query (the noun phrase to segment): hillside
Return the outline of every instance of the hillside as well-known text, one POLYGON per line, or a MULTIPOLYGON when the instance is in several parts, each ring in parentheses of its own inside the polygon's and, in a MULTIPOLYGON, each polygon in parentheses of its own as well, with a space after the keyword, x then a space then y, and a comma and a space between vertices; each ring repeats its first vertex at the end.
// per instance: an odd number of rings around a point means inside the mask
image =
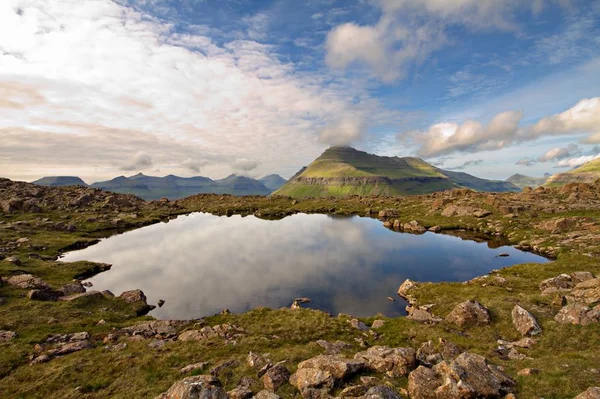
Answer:
POLYGON ((40 179, 33 182, 33 184, 44 186, 58 187, 67 186, 82 186, 86 187, 88 186, 81 178, 74 176, 51 176, 49 177, 44 177, 40 179))
POLYGON ((406 157, 384 157, 360 151, 350 147, 331 147, 308 166, 293 177, 274 194, 300 197, 311 196, 379 195, 400 195, 423 194, 455 188, 468 188, 478 191, 494 191, 498 192, 519 191, 518 187, 506 182, 481 179, 462 172, 450 172, 439 169, 418 158, 406 157))
POLYGON ((262 184, 268 188, 273 191, 278 189, 286 183, 286 180, 284 179, 280 176, 276 174, 270 174, 272 175, 265 176, 259 179, 258 179, 262 184))
POLYGON ((547 187, 552 187, 561 186, 570 183, 590 183, 594 182, 600 178, 600 157, 577 168, 567 172, 556 174, 549 178, 545 185, 547 187))
POLYGON ((173 175, 162 177, 148 176, 141 173, 130 177, 120 176, 108 181, 98 182, 91 185, 92 187, 123 194, 133 194, 148 201, 163 198, 178 199, 197 194, 207 193, 240 195, 268 195, 273 191, 257 180, 241 176, 231 175, 224 179, 216 180, 201 176, 186 178, 173 175))
POLYGON ((520 174, 515 174, 506 179, 507 182, 511 183, 520 188, 529 187, 536 188, 540 186, 544 185, 551 175, 546 173, 543 177, 532 177, 520 174))

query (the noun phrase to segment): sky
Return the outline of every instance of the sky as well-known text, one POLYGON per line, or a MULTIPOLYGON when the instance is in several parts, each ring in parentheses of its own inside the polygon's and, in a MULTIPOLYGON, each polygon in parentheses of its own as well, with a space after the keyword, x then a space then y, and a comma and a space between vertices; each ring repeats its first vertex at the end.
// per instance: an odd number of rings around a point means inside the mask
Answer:
POLYGON ((0 176, 27 181, 54 175, 78 175, 89 183, 118 176, 136 174, 223 177, 233 173, 256 177, 276 173, 288 178, 332 145, 351 145, 364 151, 389 156, 416 156, 444 169, 459 170, 485 178, 504 179, 515 173, 538 176, 563 172, 600 156, 600 2, 592 0, 36 0, 4 0, 0 2, 0 176))

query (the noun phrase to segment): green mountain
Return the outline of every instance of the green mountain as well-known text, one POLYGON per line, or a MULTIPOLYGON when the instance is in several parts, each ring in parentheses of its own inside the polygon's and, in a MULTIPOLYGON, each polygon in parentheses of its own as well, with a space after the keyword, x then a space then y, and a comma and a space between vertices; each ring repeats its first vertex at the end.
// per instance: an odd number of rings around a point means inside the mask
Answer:
POLYGON ((270 174, 272 175, 265 176, 257 180, 259 180, 265 186, 270 189, 274 191, 278 189, 286 183, 286 180, 284 179, 280 176, 276 174, 270 174))
POLYGON ((384 157, 360 151, 350 147, 336 146, 328 149, 307 167, 298 173, 273 194, 298 197, 311 196, 381 195, 400 195, 423 194, 455 188, 468 188, 478 191, 521 191, 518 187, 506 182, 481 179, 462 172, 450 172, 437 168, 418 158, 406 157, 384 157))
POLYGON ((513 184, 518 187, 522 189, 525 187, 529 187, 536 188, 540 186, 544 185, 551 175, 546 173, 543 177, 532 177, 520 174, 515 174, 511 176, 505 181, 513 184))
POLYGON ((269 195, 274 190, 267 188, 261 181, 241 176, 231 175, 224 179, 216 180, 201 176, 186 178, 173 175, 162 177, 148 176, 141 173, 130 177, 120 176, 108 181, 98 182, 91 185, 92 187, 123 194, 133 194, 146 200, 153 200, 162 198, 179 199, 195 194, 208 193, 240 195, 269 195))
POLYGON ((88 186, 83 180, 78 177, 74 176, 52 176, 48 177, 44 177, 31 183, 43 186, 51 186, 55 187, 66 186, 82 186, 86 187, 88 186))
POLYGON ((561 186, 570 183, 590 183, 594 182, 600 178, 600 158, 590 161, 579 167, 570 171, 554 175, 549 178, 545 185, 547 187, 552 187, 561 186))

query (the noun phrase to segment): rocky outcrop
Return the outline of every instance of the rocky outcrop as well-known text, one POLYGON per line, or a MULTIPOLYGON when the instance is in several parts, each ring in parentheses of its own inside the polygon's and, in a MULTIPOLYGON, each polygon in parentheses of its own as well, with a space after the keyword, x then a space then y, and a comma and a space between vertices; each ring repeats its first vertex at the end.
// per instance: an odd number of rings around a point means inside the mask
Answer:
POLYGON ((141 336, 145 338, 150 338, 163 339, 172 338, 177 335, 177 329, 189 323, 189 321, 171 320, 159 320, 153 321, 144 322, 128 327, 123 328, 122 331, 127 334, 133 336, 141 336))
POLYGON ((456 217, 471 216, 477 218, 483 218, 492 214, 490 211, 483 209, 470 206, 466 206, 448 205, 441 213, 441 215, 447 217, 456 217))
POLYGON ((229 399, 227 394, 223 389, 219 380, 213 376, 207 375, 200 375, 185 378, 182 380, 177 382, 170 387, 168 391, 160 395, 155 399, 229 399))
POLYGON ((562 274, 542 281, 539 287, 542 292, 542 295, 549 295, 557 293, 566 292, 571 290, 578 284, 585 281, 591 280, 595 277, 589 272, 585 272, 575 272, 571 274, 562 274))
POLYGON ((536 335, 542 332, 541 328, 532 314, 520 306, 516 304, 511 313, 512 319, 513 324, 518 331, 524 336, 529 335, 536 335))
POLYGON ((511 392, 515 385, 513 381, 497 367, 488 363, 486 359, 482 356, 470 353, 465 351, 454 360, 441 362, 430 368, 421 365, 414 371, 410 373, 408 380, 408 389, 411 399, 461 399, 488 398, 499 398, 511 392))
POLYGON ((356 354, 354 359, 364 362, 366 367, 372 371, 381 373, 385 373, 392 378, 397 378, 407 375, 415 367, 416 361, 416 351, 412 348, 393 348, 382 346, 374 346, 364 351, 356 354))
POLYGON ((240 336, 245 332, 235 325, 227 324, 222 324, 211 327, 207 326, 203 327, 199 330, 188 330, 183 332, 178 336, 178 340, 183 341, 196 341, 214 338, 221 338, 226 340, 230 340, 240 336))
POLYGON ((579 283, 573 289, 567 296, 567 300, 570 302, 574 302, 583 303, 589 305, 600 301, 600 278, 596 278, 592 279, 589 279, 579 283))
POLYGON ((575 397, 574 399, 600 399, 600 387, 590 387, 585 391, 575 397))
POLYGON ((31 274, 22 274, 14 276, 7 278, 3 278, 3 281, 13 286, 24 289, 36 289, 43 290, 50 289, 49 285, 41 279, 31 274))
POLYGON ((450 312, 446 318, 447 323, 454 324, 460 328, 478 325, 486 325, 490 323, 490 317, 488 309, 480 303, 474 300, 469 300, 459 304, 450 312))
POLYGON ((561 309, 555 317, 555 321, 561 324, 569 324, 586 326, 590 324, 600 322, 600 304, 591 310, 587 305, 580 303, 571 303, 573 304, 568 304, 561 309))

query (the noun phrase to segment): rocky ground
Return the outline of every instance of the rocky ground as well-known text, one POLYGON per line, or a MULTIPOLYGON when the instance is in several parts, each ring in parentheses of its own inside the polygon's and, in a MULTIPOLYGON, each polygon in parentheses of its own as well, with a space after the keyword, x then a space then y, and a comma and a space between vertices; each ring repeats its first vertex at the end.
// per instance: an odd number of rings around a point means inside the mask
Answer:
POLYGON ((561 188, 526 190, 522 193, 494 194, 457 190, 413 197, 350 197, 342 199, 293 199, 286 197, 243 197, 200 195, 173 202, 165 200, 145 202, 135 197, 79 187, 50 188, 0 179, 0 397, 121 398, 266 398, 289 397, 319 398, 338 397, 385 398, 600 398, 600 243, 600 184, 570 184, 561 188), (399 282, 398 294, 409 302, 408 316, 394 319, 376 316, 359 320, 349 315, 332 315, 294 305, 292 309, 258 309, 242 314, 224 313, 197 320, 155 320, 143 315, 153 308, 138 289, 124 293, 98 292, 81 281, 111 266, 89 262, 57 263, 59 253, 91 245, 104 236, 158 222, 197 210, 221 215, 252 214, 262 218, 277 218, 300 212, 311 212, 365 215, 380 219, 390 229, 416 234, 428 231, 480 238, 502 237, 518 247, 556 259, 552 263, 517 265, 462 283, 399 282))

